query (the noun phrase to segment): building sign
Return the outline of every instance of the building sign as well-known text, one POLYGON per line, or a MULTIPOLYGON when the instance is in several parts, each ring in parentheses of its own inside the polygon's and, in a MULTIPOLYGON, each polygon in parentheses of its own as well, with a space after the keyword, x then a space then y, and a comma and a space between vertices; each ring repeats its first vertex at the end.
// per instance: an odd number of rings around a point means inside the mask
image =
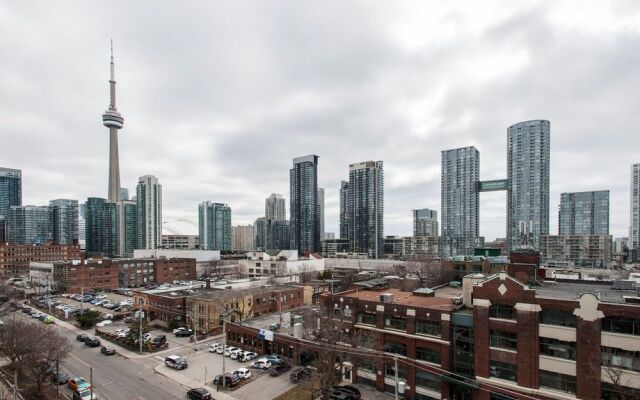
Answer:
POLYGON ((502 180, 480 181, 478 187, 479 192, 494 191, 506 191, 508 187, 508 180, 504 179, 502 180))
POLYGON ((258 338, 261 340, 273 341, 274 339, 274 332, 269 330, 264 329, 260 329, 258 333, 258 338))

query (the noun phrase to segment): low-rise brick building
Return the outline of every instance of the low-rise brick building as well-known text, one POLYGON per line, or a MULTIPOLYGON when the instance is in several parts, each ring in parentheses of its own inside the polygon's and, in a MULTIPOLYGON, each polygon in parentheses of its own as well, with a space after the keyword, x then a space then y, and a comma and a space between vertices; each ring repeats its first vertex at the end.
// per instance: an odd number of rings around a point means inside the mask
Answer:
POLYGON ((94 290, 110 290, 118 287, 118 266, 108 259, 102 260, 76 260, 69 262, 57 262, 53 263, 53 279, 56 290, 71 293, 79 293, 94 290))
POLYGON ((190 281, 196 279, 196 260, 191 258, 134 258, 130 259, 113 260, 119 265, 120 275, 120 287, 138 287, 156 284, 172 283, 175 281, 190 281))
POLYGON ((7 242, 0 242, 0 276, 7 277, 28 274, 30 262, 36 262, 57 261, 78 259, 82 259, 82 253, 79 245, 75 244, 71 245, 45 244, 41 245, 19 245, 7 242))

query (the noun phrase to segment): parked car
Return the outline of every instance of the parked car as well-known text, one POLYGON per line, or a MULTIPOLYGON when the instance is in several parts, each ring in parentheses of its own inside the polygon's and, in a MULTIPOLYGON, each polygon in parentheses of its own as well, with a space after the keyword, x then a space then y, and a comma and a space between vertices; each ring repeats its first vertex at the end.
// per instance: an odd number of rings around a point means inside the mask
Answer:
POLYGON ((194 389, 190 389, 187 393, 187 399, 190 400, 212 400, 211 394, 205 389, 203 388, 192 388, 194 389))
MULTIPOLYGON (((240 381, 240 377, 239 379, 235 374, 231 373, 226 373, 224 379, 224 383, 226 387, 233 387, 237 385, 240 381)), ((214 385, 218 385, 222 386, 223 384, 223 380, 222 375, 218 375, 214 378, 213 383, 214 385)))
POLYGON ((222 344, 216 343, 211 343, 208 348, 210 353, 215 353, 219 347, 222 347, 222 344))
POLYGON ((240 351, 240 349, 236 347, 227 347, 224 352, 224 356, 229 357, 231 356, 232 352, 240 351))
POLYGON ((47 324, 53 324, 55 322, 53 317, 49 315, 47 315, 43 320, 44 323, 47 324))
POLYGON ((69 380, 69 375, 64 372, 59 372, 56 374, 55 372, 51 377, 51 381, 60 385, 67 383, 69 380))
POLYGON ((177 355, 171 355, 165 358, 165 365, 168 367, 180 370, 183 369, 187 368, 188 365, 186 360, 181 357, 177 355))
POLYGON ((246 351, 245 351, 243 355, 243 357, 242 361, 249 361, 254 359, 258 357, 258 354, 254 352, 246 351))
POLYGON ((278 376, 284 373, 289 371, 291 369, 291 365, 283 362, 279 364, 271 366, 269 369, 269 374, 272 376, 278 376))
POLYGON ((102 348, 101 346, 100 352, 105 355, 115 355, 116 353, 116 351, 114 347, 112 346, 103 346, 102 348))
POLYGON ((282 362, 283 362, 282 356, 275 354, 271 354, 273 355, 268 355, 263 358, 265 358, 273 364, 278 364, 282 362))
POLYGON ((188 337, 193 335, 193 330, 189 329, 181 329, 183 330, 178 330, 175 334, 176 337, 188 337))
POLYGON ((84 342, 86 346, 92 347, 96 347, 100 346, 100 341, 98 338, 94 337, 88 339, 84 342))
POLYGON ((246 368, 240 368, 235 371, 233 373, 241 379, 249 379, 251 376, 252 375, 250 370, 246 368))
POLYGON ((84 388, 78 390, 73 393, 72 400, 95 400, 97 399, 97 395, 94 391, 93 394, 90 388, 84 388))
POLYGON ((331 392, 335 392, 344 393, 350 396, 350 398, 354 400, 358 400, 361 398, 361 394, 359 390, 357 388, 350 386, 346 385, 348 386, 336 386, 332 387, 331 392))
POLYGON ((186 327, 179 327, 173 330, 173 334, 177 334, 180 331, 189 329, 186 327))
POLYGON ((81 334, 77 335, 76 339, 81 342, 84 342, 89 339, 89 336, 85 334, 81 334))
POLYGON ((238 360, 239 356, 243 355, 244 353, 241 349, 237 348, 237 349, 230 351, 230 359, 238 360))
POLYGON ((225 345, 219 345, 216 351, 218 354, 222 354, 226 351, 225 350, 229 348, 231 346, 225 345))
POLYGON ((155 347, 159 347, 163 346, 166 342, 166 336, 164 335, 160 335, 155 337, 152 339, 152 345, 155 347))
POLYGON ((261 369, 265 370, 271 367, 271 363, 265 358, 262 358, 255 361, 250 364, 250 367, 256 369, 261 369))
POLYGON ((70 389, 74 391, 80 389, 87 388, 90 386, 89 382, 85 379, 81 377, 76 377, 68 380, 68 385, 70 389))
POLYGON ((125 329, 119 329, 115 331, 117 337, 120 338, 126 338, 130 331, 129 327, 125 329))

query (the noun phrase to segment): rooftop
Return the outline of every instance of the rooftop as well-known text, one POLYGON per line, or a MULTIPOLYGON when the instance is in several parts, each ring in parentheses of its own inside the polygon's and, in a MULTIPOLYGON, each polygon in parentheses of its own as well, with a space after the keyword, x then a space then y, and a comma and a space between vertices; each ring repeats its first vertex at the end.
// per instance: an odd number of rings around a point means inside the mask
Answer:
POLYGON ((411 292, 404 291, 397 289, 390 288, 382 291, 366 290, 360 290, 343 294, 343 296, 365 301, 380 302, 380 294, 393 294, 393 302, 390 304, 395 304, 416 307, 435 309, 443 311, 453 311, 459 307, 452 303, 451 296, 446 297, 436 295, 436 297, 429 297, 422 295, 416 295, 411 292))
POLYGON ((545 281, 542 286, 533 286, 532 288, 536 290, 536 297, 569 300, 577 300, 583 293, 591 293, 597 296, 602 302, 617 303, 626 303, 623 296, 636 297, 637 295, 635 290, 625 290, 613 289, 613 283, 590 283, 591 281, 559 282, 551 281, 545 281))

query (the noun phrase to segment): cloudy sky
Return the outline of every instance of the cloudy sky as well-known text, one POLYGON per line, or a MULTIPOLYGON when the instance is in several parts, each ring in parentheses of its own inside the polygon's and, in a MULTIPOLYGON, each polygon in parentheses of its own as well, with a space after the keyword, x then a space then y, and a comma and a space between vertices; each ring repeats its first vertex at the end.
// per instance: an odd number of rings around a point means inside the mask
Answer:
MULTIPOLYGON (((326 190, 326 231, 338 231, 338 184, 348 176, 348 163, 369 160, 385 161, 385 234, 411 234, 411 209, 427 207, 440 210, 440 150, 473 145, 481 152, 481 180, 506 178, 506 127, 516 122, 539 118, 551 120, 551 233, 557 232, 557 208, 561 192, 611 189, 611 232, 626 237, 629 222, 629 164, 640 161, 640 3, 636 1, 494 1, 444 2, 296 1, 265 2, 57 1, 1 1, 0 6, 0 166, 23 169, 23 203, 44 204, 54 198, 107 197, 108 133, 100 118, 108 103, 109 38, 115 41, 118 106, 126 121, 120 136, 121 183, 133 191, 140 175, 155 174, 163 185, 165 220, 182 233, 196 233, 197 203, 203 200, 226 202, 233 208, 233 224, 251 223, 264 213, 264 198, 274 191, 288 196, 288 173, 293 157, 314 153, 320 156, 319 182, 326 190)), ((505 193, 481 194, 481 234, 489 239, 505 236, 505 193)))

